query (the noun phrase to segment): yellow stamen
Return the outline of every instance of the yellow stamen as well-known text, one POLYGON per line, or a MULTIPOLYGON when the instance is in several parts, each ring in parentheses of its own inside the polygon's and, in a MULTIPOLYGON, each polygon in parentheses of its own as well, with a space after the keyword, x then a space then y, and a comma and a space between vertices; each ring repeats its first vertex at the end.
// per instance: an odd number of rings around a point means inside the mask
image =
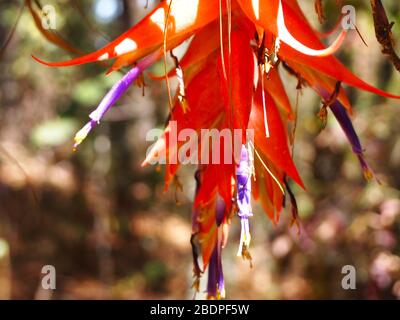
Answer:
POLYGON ((225 63, 224 54, 223 34, 223 24, 222 5, 222 0, 219 0, 219 20, 220 38, 220 44, 221 56, 222 62, 221 60, 222 66, 223 74, 226 81, 227 81, 227 75, 225 63))
POLYGON ((164 71, 166 79, 167 93, 168 91, 169 107, 172 119, 172 113, 173 105, 169 80, 167 66, 167 37, 169 20, 170 16, 171 8, 173 1, 174 0, 171 0, 168 6, 168 9, 165 20, 164 31, 163 49, 164 57, 164 71))
POLYGON ((260 155, 256 149, 253 143, 250 140, 250 144, 251 144, 258 159, 259 159, 263 166, 277 184, 279 187, 283 195, 284 193, 285 195, 285 191, 283 187, 277 178, 273 173, 268 167, 265 163, 260 155))
POLYGON ((85 140, 92 128, 91 122, 90 122, 84 126, 84 127, 77 132, 74 138, 74 145, 73 150, 76 151, 77 147, 85 140))

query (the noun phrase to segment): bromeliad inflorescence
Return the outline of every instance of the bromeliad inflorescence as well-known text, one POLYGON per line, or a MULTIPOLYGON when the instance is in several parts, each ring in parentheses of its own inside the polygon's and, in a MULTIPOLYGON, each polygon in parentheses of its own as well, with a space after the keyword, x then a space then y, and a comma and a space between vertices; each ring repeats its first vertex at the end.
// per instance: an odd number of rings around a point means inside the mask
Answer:
MULTIPOLYGON (((348 31, 343 29, 332 45, 325 47, 320 39, 321 34, 313 30, 307 21, 296 0, 167 0, 161 2, 141 21, 105 47, 93 53, 65 62, 44 62, 36 58, 41 63, 56 67, 72 66, 92 62, 115 60, 110 72, 125 66, 134 66, 109 92, 90 116, 90 121, 75 137, 75 147, 79 145, 134 81, 151 65, 186 40, 191 39, 188 48, 180 62, 174 55, 175 67, 164 78, 178 76, 179 82, 175 100, 171 99, 170 119, 175 120, 178 131, 189 128, 198 132, 202 129, 254 130, 254 140, 249 142, 243 134, 240 160, 218 164, 200 164, 196 175, 197 187, 193 208, 193 229, 192 240, 194 264, 195 288, 200 288, 198 279, 208 267, 208 282, 207 289, 209 298, 220 298, 225 296, 221 257, 228 238, 229 227, 237 212, 241 226, 239 255, 249 258, 250 232, 249 220, 253 213, 250 201, 251 196, 260 201, 264 210, 274 223, 278 222, 286 192, 296 205, 288 183, 289 178, 303 187, 303 183, 294 164, 289 146, 288 123, 295 120, 296 114, 292 110, 279 70, 285 70, 298 78, 299 84, 308 85, 315 90, 323 102, 322 116, 326 118, 329 108, 342 127, 367 177, 371 177, 371 171, 365 161, 361 145, 350 120, 351 105, 342 86, 344 84, 387 97, 399 99, 400 97, 377 89, 358 78, 342 65, 333 55, 340 48, 348 31), (201 255, 202 263, 197 260, 201 255)), ((182 142, 172 145, 168 143, 171 128, 168 124, 163 135, 142 164, 148 164, 161 153, 170 154, 176 152, 182 142)), ((179 163, 166 163, 166 186, 170 184, 179 167, 179 163)))

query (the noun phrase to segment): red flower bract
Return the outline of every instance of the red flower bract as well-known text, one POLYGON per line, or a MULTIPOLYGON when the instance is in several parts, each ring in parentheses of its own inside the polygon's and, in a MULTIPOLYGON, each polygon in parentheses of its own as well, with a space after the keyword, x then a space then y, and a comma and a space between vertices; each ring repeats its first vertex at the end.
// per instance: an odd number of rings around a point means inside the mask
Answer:
MULTIPOLYGON (((332 106, 335 115, 345 131, 364 170, 369 170, 363 157, 361 146, 347 114, 352 109, 341 82, 386 97, 396 98, 400 97, 381 91, 366 83, 351 73, 332 55, 344 41, 347 30, 343 30, 331 46, 326 48, 306 20, 296 0, 169 0, 162 2, 141 21, 104 48, 90 54, 69 61, 50 63, 35 59, 47 65, 60 67, 116 59, 110 71, 133 64, 146 57, 146 67, 189 38, 193 37, 184 56, 166 77, 177 75, 180 80, 170 118, 176 122, 178 132, 188 127, 198 132, 202 129, 254 129, 254 141, 245 147, 249 153, 254 150, 254 159, 241 160, 241 171, 245 165, 254 177, 251 181, 252 186, 242 186, 256 198, 260 200, 265 211, 274 223, 278 222, 289 178, 304 187, 293 161, 289 147, 287 123, 295 119, 278 70, 282 67, 298 78, 300 84, 310 85, 321 97, 324 103, 322 116, 326 115, 326 109, 332 106)), ((196 174, 198 184, 193 208, 193 233, 192 240, 197 290, 201 272, 210 264, 208 287, 209 298, 219 298, 225 295, 221 258, 222 249, 226 244, 230 221, 237 210, 235 201, 238 190, 236 164, 218 164, 201 164, 196 174), (202 256, 202 268, 197 262, 198 255, 202 256)), ((168 143, 171 129, 169 125, 143 164, 147 164, 161 153, 169 154, 177 152, 180 143, 173 145, 168 143)), ((122 85, 116 85, 101 103, 101 110, 96 110, 95 114, 104 114, 116 101, 107 97, 119 97, 139 73, 135 72, 123 78, 122 85)), ((166 184, 169 185, 180 164, 166 163, 166 184)), ((241 256, 251 259, 248 249, 250 240, 247 228, 245 234, 246 241, 241 244, 241 256)), ((90 127, 86 127, 77 138, 78 145, 94 125, 93 118, 90 127)), ((246 222, 251 213, 240 213, 246 216, 246 222)), ((244 134, 242 144, 246 145, 246 138, 244 134)))

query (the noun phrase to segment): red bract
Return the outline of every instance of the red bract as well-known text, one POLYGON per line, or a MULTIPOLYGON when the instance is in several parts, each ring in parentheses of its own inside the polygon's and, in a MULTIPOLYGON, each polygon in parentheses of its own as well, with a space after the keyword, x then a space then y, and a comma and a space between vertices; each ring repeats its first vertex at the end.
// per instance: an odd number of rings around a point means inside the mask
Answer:
MULTIPOLYGON (((248 164, 253 176, 252 187, 246 185, 246 192, 251 190, 253 197, 260 200, 265 211, 274 223, 278 222, 289 178, 304 187, 294 164, 289 146, 288 122, 295 118, 278 70, 281 66, 299 79, 299 84, 308 84, 319 94, 324 102, 323 112, 333 105, 335 115, 345 131, 364 169, 368 168, 363 158, 362 149, 347 114, 351 107, 341 82, 386 97, 396 98, 400 97, 380 90, 364 82, 349 71, 332 55, 344 41, 346 30, 342 31, 332 45, 326 48, 319 38, 319 34, 310 27, 296 0, 169 0, 162 2, 142 20, 107 46, 93 53, 69 61, 48 63, 35 58, 46 65, 60 67, 116 59, 110 71, 133 64, 153 53, 154 60, 193 36, 186 53, 167 77, 178 75, 179 84, 170 118, 176 122, 178 132, 189 127, 199 133, 203 129, 254 129, 254 141, 247 145, 247 152, 254 151, 254 159, 242 159, 241 166, 248 164)), ((197 173, 197 187, 193 212, 193 235, 192 240, 195 263, 194 271, 197 278, 211 263, 208 286, 210 299, 224 296, 222 266, 220 262, 222 249, 226 244, 230 220, 237 209, 234 200, 238 192, 236 164, 201 164, 197 173), (202 256, 203 264, 201 269, 197 261, 198 253, 202 256)), ((167 157, 178 152, 180 141, 172 145, 168 142, 172 128, 168 125, 164 133, 144 162, 144 166, 164 152, 167 157)), ((180 164, 166 163, 166 184, 169 185, 180 164)), ((105 99, 98 114, 104 114, 115 101, 105 99)), ((241 243, 243 257, 250 258, 247 248, 250 241, 248 235, 246 243, 241 243)), ((124 90, 117 85, 113 90, 119 96, 124 90)), ((242 135, 242 144, 246 145, 246 136, 242 135)), ((248 211, 246 219, 252 215, 248 211)))

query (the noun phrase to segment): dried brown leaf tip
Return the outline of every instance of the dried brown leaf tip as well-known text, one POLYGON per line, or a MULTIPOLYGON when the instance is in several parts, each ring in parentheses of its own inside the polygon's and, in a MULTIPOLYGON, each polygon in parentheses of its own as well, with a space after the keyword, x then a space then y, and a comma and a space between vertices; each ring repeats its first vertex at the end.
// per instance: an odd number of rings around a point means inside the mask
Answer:
POLYGON ((382 53, 387 56, 392 62, 398 71, 400 72, 400 58, 396 53, 394 49, 394 41, 392 35, 392 28, 395 22, 389 22, 386 12, 382 3, 380 0, 371 0, 371 4, 373 15, 376 37, 378 41, 382 47, 382 53))
POLYGON ((336 101, 341 89, 341 83, 342 82, 338 81, 335 86, 334 90, 329 98, 329 99, 322 101, 322 106, 317 115, 321 122, 321 129, 325 129, 326 125, 327 125, 328 115, 328 108, 336 101))
POLYGON ((301 232, 301 226, 298 208, 297 201, 294 194, 289 185, 286 178, 285 177, 284 183, 290 200, 291 206, 292 217, 290 225, 290 227, 296 226, 297 230, 297 235, 300 236, 301 232))
POLYGON ((248 251, 248 246, 245 244, 243 244, 241 254, 242 257, 244 261, 245 260, 249 261, 250 265, 250 268, 253 268, 253 262, 252 257, 249 250, 248 251))
POLYGON ((326 19, 323 6, 322 0, 315 0, 315 4, 314 5, 316 13, 317 13, 319 22, 322 24, 325 20, 326 19))
POLYGON ((194 232, 191 237, 190 241, 192 249, 193 265, 193 274, 194 280, 192 286, 192 287, 195 291, 194 296, 195 299, 196 293, 198 293, 200 289, 200 280, 202 272, 198 260, 200 250, 199 245, 198 234, 194 232))

